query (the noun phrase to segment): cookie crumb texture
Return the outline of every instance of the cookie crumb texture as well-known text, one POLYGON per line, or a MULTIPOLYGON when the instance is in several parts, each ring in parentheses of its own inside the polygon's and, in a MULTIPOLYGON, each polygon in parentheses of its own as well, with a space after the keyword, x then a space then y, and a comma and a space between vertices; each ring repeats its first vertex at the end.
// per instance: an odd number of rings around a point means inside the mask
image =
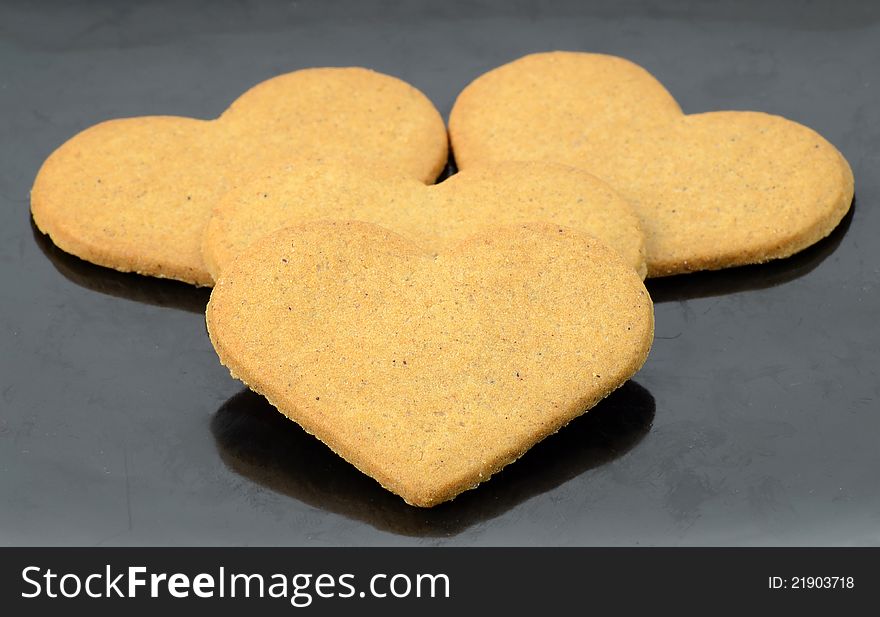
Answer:
POLYGON ((729 111, 684 115, 673 97, 644 69, 624 59, 600 54, 552 52, 529 55, 486 73, 467 86, 459 96, 450 116, 450 136, 456 160, 461 170, 485 161, 520 160, 554 161, 582 168, 607 181, 632 204, 641 220, 645 235, 649 277, 749 264, 790 256, 827 236, 849 210, 854 190, 852 171, 843 156, 815 131, 785 118, 757 112, 729 111))
POLYGON ((264 237, 227 267, 214 289, 206 312, 209 334, 223 365, 285 414, 384 487, 416 506, 431 507, 474 487, 594 405, 633 375, 644 363, 654 335, 652 303, 638 275, 613 251, 592 237, 570 229, 543 224, 497 227, 452 245, 436 256, 401 236, 369 223, 314 221, 264 237))
POLYGON ((354 220, 375 223, 406 236, 427 250, 438 253, 448 242, 456 242, 486 227, 535 222, 549 222, 590 233, 618 252, 644 278, 646 273, 643 236, 638 219, 629 204, 604 182, 579 169, 556 164, 528 162, 508 162, 472 167, 439 184, 428 186, 409 178, 371 173, 359 168, 324 164, 298 165, 262 174, 249 183, 226 194, 215 209, 205 232, 203 254, 209 270, 215 279, 235 255, 263 236, 292 225, 312 220, 354 220))
POLYGON ((363 166, 387 168, 424 182, 433 182, 447 161, 447 136, 442 118, 426 96, 401 80, 362 68, 317 68, 293 72, 262 82, 239 97, 219 118, 210 121, 170 116, 139 117, 107 121, 86 129, 58 148, 42 165, 31 192, 31 209, 37 227, 62 249, 88 261, 119 270, 175 279, 199 285, 213 284, 201 255, 202 234, 218 197, 257 172, 300 160, 325 159, 363 166))

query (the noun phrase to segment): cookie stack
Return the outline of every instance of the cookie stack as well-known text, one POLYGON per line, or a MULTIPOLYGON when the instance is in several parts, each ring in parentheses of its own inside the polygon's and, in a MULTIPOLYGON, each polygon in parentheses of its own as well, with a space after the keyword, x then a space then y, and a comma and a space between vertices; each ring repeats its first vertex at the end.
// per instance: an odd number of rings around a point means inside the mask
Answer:
POLYGON ((438 112, 423 94, 398 79, 360 68, 306 69, 268 80, 246 92, 214 121, 162 116, 107 121, 81 132, 50 155, 38 174, 30 197, 34 221, 61 249, 112 269, 215 286, 207 310, 207 329, 221 362, 238 378, 351 463, 415 506, 435 506, 480 483, 619 387, 643 365, 653 338, 653 307, 643 278, 761 262, 791 255, 829 234, 848 210, 853 197, 853 173, 838 151, 814 131, 784 118, 751 112, 715 112, 685 116, 669 93, 643 69, 624 59, 596 54, 555 52, 528 56, 476 78, 457 98, 447 130, 438 112), (449 139, 460 171, 439 184, 432 184, 447 164, 449 139))

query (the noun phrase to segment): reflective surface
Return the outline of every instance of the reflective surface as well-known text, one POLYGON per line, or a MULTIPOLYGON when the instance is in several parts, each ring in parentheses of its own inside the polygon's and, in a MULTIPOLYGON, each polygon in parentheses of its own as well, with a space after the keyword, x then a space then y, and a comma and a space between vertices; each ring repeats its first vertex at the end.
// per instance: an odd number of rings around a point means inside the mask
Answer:
POLYGON ((655 410, 652 396, 634 381, 630 381, 595 408, 531 450, 517 464, 500 471, 490 482, 443 505, 427 510, 411 507, 345 462, 320 442, 281 415, 260 396, 246 389, 229 399, 216 413, 211 426, 222 459, 231 470, 261 485, 322 509, 366 522, 379 529, 412 536, 445 536, 459 533, 476 524, 489 520, 527 500, 552 490, 589 470, 603 465, 623 455, 639 442, 650 429, 655 410))
POLYGON ((212 5, 59 3, 52 12, 18 2, 0 6, 0 473, 0 541, 4 544, 601 544, 880 544, 880 403, 880 287, 880 177, 880 79, 880 10, 872 3, 811 3, 804 9, 781 3, 701 4, 681 0, 657 8, 643 2, 503 4, 381 5, 380 11, 361 2, 212 5), (106 270, 64 254, 33 228, 28 211, 28 189, 41 162, 55 147, 80 129, 105 118, 143 114, 216 115, 245 88, 274 74, 307 66, 360 64, 394 74, 418 86, 447 114, 458 91, 479 73, 526 52, 556 48, 594 50, 624 55, 644 65, 668 86, 688 112, 730 108, 777 112, 814 127, 843 151, 855 171, 857 204, 831 237, 791 259, 760 266, 651 281, 657 336, 649 361, 633 382, 484 485, 433 511, 412 509, 360 474, 238 384, 217 361, 203 327, 208 291, 106 270))

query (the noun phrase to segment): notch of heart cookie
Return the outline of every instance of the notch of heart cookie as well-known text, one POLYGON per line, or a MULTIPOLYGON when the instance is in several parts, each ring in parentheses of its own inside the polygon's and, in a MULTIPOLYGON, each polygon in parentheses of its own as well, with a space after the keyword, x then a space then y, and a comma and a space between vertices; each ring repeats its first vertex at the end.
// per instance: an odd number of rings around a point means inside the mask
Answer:
POLYGON ((354 220, 375 223, 406 236, 427 250, 437 252, 447 243, 459 241, 484 227, 535 222, 548 222, 590 233, 613 248, 644 278, 645 273, 644 242, 638 219, 627 202, 605 183, 584 171, 558 164, 509 162, 495 165, 475 166, 453 176, 440 184, 427 186, 406 177, 368 173, 358 168, 316 163, 278 169, 227 193, 216 207, 204 234, 203 257, 214 279, 241 252, 260 237, 289 226, 312 220, 354 220))
POLYGON ((351 222, 313 222, 282 230, 259 241, 227 268, 213 290, 206 317, 209 333, 222 363, 235 375, 351 463, 415 506, 432 506, 472 488, 598 402, 634 374, 645 360, 654 334, 651 301, 638 275, 614 252, 590 236, 555 226, 536 224, 491 229, 433 254, 404 238, 372 224, 351 222))
POLYGON ((88 261, 119 270, 207 285, 213 282, 201 258, 201 243, 205 225, 219 196, 257 172, 299 160, 319 158, 370 168, 389 169, 424 182, 433 182, 447 161, 447 136, 442 118, 428 99, 418 90, 395 78, 361 68, 326 68, 301 70, 264 81, 243 94, 215 121, 161 115, 105 121, 74 136, 49 156, 38 173, 30 197, 35 225, 62 249, 88 261))
POLYGON ((527 56, 484 74, 461 92, 450 116, 450 136, 457 163, 463 170, 474 164, 502 160, 550 160, 580 167, 607 181, 631 203, 640 217, 645 234, 649 277, 763 262, 791 255, 827 236, 849 210, 854 192, 852 172, 844 157, 827 141, 811 129, 780 117, 754 112, 718 112, 684 115, 671 95, 647 71, 624 59, 598 54, 553 52, 527 56))

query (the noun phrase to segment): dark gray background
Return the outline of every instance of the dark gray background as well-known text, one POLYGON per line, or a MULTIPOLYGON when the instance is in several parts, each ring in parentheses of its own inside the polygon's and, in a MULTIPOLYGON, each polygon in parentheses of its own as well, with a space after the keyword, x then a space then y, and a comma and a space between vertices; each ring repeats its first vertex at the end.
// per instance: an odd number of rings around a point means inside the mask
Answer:
POLYGON ((0 544, 126 544, 504 544, 699 545, 880 544, 878 369, 880 142, 880 5, 873 2, 739 2, 726 4, 689 2, 523 3, 466 2, 124 3, 116 2, 2 3, 0 14, 0 544), (365 65, 416 84, 447 115, 457 92, 481 72, 529 52, 559 48, 617 53, 640 63, 665 83, 686 110, 755 109, 786 115, 819 131, 842 150, 856 173, 857 207, 830 238, 790 260, 726 272, 685 276, 649 284, 656 303, 656 342, 645 368, 623 390, 479 489, 430 512, 409 508, 309 438, 230 378, 212 352, 201 315, 208 292, 102 269, 63 254, 32 229, 27 194, 40 162, 64 140, 93 123, 113 117, 155 113, 215 117, 244 89, 275 74, 313 65, 365 65))

